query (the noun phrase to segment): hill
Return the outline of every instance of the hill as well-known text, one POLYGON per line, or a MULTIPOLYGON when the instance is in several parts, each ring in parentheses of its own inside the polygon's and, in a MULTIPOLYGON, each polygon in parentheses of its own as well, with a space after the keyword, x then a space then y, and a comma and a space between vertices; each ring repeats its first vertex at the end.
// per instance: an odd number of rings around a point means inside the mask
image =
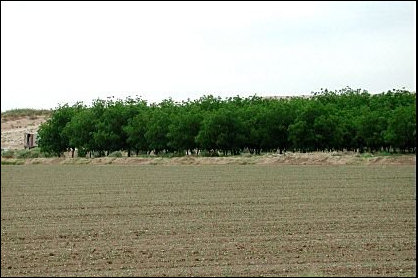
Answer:
POLYGON ((36 133, 40 125, 47 120, 50 116, 52 111, 48 110, 24 109, 15 109, 1 113, 1 149, 24 149, 23 141, 23 137, 25 132, 36 133))

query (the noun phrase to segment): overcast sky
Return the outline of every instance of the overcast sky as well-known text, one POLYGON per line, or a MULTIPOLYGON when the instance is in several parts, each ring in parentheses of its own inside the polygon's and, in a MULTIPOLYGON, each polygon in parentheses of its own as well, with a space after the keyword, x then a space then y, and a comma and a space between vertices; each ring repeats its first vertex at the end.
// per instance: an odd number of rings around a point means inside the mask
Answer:
POLYGON ((157 102, 170 97, 177 101, 195 99, 208 94, 224 97, 235 96, 307 95, 322 88, 339 89, 346 87, 366 89, 371 93, 379 93, 395 88, 416 91, 416 2, 364 2, 188 2, 31 2, 1 1, 1 111, 19 108, 55 108, 60 104, 82 101, 89 106, 93 99, 112 97, 123 99, 138 96, 150 102, 157 102))

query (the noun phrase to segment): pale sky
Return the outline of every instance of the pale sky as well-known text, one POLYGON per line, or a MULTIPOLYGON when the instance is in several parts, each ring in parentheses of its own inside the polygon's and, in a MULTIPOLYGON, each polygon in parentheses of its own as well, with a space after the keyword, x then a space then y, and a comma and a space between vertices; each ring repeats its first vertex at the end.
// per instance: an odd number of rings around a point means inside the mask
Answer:
POLYGON ((416 92, 416 2, 367 2, 363 1, 347 2, 181 2, 78 2, 27 2, 1 1, 1 111, 19 108, 51 109, 66 103, 71 105, 80 100, 89 106, 94 99, 114 96, 116 100, 139 96, 149 102, 159 102, 170 97, 177 101, 195 99, 208 94, 222 97, 237 96, 307 95, 322 88, 337 90, 346 87, 366 89, 371 93, 380 93, 388 90, 405 88, 416 92))

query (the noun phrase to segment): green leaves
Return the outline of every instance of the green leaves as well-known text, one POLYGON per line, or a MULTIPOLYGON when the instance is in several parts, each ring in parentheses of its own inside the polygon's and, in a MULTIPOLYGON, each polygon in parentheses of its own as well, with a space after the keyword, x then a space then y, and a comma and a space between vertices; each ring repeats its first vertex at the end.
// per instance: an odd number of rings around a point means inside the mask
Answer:
POLYGON ((46 122, 41 125, 38 131, 38 145, 42 152, 48 153, 52 153, 58 156, 60 156, 67 148, 71 147, 70 140, 70 134, 65 132, 64 131, 65 127, 72 119, 82 107, 79 103, 78 103, 73 106, 64 105, 57 108, 52 114, 50 119, 46 122))
POLYGON ((80 153, 96 152, 102 155, 116 151, 155 152, 175 152, 180 153, 204 150, 214 153, 237 154, 245 150, 258 154, 262 151, 285 151, 289 149, 299 151, 368 149, 373 152, 382 149, 396 151, 415 151, 416 142, 416 94, 403 90, 399 90, 373 95, 364 90, 354 90, 348 87, 338 91, 321 90, 309 98, 295 97, 288 99, 266 99, 254 96, 248 98, 232 97, 224 100, 219 97, 204 96, 197 100, 177 103, 170 99, 165 100, 158 104, 149 105, 141 99, 113 100, 95 100, 90 108, 78 103, 71 107, 67 105, 61 106, 54 111, 50 119, 40 127, 38 137, 39 145, 42 151, 59 155, 68 148, 78 148, 80 153))
POLYGON ((387 129, 384 133, 384 137, 385 141, 394 147, 399 148, 402 152, 409 148, 416 148, 416 107, 415 103, 408 106, 402 106, 397 108, 391 113, 391 117, 389 118, 388 123, 387 129))

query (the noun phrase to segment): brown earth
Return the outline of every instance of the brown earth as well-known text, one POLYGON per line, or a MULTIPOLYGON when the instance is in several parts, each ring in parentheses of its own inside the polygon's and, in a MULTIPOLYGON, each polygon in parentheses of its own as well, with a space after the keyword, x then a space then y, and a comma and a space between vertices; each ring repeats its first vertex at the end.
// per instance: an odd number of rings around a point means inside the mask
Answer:
POLYGON ((349 153, 323 153, 319 152, 311 153, 292 153, 290 152, 283 155, 273 154, 269 154, 258 156, 214 157, 201 157, 191 156, 167 158, 161 157, 122 157, 118 158, 112 157, 88 158, 70 158, 69 153, 63 158, 35 158, 27 159, 1 158, 2 164, 23 164, 27 165, 32 164, 65 164, 78 165, 82 164, 99 165, 106 165, 110 164, 115 165, 178 165, 416 165, 416 155, 402 155, 380 156, 364 155, 349 153))
POLYGON ((54 276, 109 277, 183 277, 187 276, 210 277, 287 277, 331 277, 416 277, 416 188, 415 167, 410 165, 331 166, 311 165, 192 165, 184 166, 86 165, 37 165, 1 166, 1 277, 49 277, 54 276))

